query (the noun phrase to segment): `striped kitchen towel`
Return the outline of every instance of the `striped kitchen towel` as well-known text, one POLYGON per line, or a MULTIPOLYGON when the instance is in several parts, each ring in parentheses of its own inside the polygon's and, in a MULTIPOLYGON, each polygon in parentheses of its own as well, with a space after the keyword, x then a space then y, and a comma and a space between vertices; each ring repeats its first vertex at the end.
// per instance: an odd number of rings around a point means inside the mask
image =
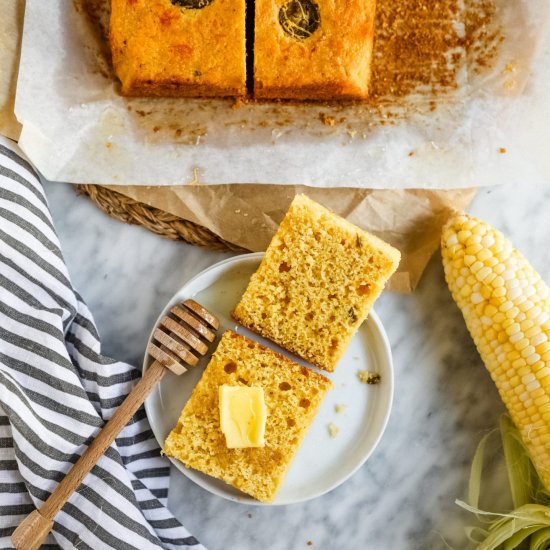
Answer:
MULTIPOLYGON (((0 144, 0 548, 12 548, 10 535, 22 519, 44 501, 132 388, 140 373, 135 368, 101 355, 99 336, 89 310, 70 282, 42 187, 34 171, 13 142, 4 139, 0 144)), ((169 474, 168 461, 162 457, 142 407, 56 517, 53 529, 44 548, 55 548, 91 550, 112 549, 123 550, 204 548, 166 509, 169 474)))

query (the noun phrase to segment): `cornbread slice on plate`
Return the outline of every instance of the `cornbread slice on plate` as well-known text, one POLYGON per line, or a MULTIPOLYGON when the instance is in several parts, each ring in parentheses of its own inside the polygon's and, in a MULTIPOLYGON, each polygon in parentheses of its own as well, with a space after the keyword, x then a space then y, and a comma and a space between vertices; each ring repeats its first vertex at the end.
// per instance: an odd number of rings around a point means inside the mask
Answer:
POLYGON ((254 94, 259 98, 320 99, 343 99, 364 98, 368 95, 374 34, 375 0, 349 0, 337 2, 325 0, 255 0, 254 77, 254 94))
POLYGON ((306 433, 327 391, 332 387, 332 383, 325 377, 249 339, 228 330, 224 334, 216 350, 181 414, 177 424, 167 437, 164 446, 164 454, 182 461, 185 465, 222 480, 261 501, 269 502, 273 500, 306 433), (219 387, 223 385, 244 385, 263 388, 267 414, 263 447, 228 449, 225 437, 220 428, 219 403, 219 387))
POLYGON ((245 0, 111 0, 110 39, 114 69, 122 84, 121 94, 131 96, 182 96, 189 97, 202 96, 238 96, 246 94, 245 7, 245 0))
POLYGON ((400 258, 400 252, 383 241, 359 228, 303 195, 297 195, 267 250, 265 256, 232 314, 235 320, 247 328, 271 340, 322 369, 332 372, 358 327, 364 321, 387 281, 397 268, 400 258))

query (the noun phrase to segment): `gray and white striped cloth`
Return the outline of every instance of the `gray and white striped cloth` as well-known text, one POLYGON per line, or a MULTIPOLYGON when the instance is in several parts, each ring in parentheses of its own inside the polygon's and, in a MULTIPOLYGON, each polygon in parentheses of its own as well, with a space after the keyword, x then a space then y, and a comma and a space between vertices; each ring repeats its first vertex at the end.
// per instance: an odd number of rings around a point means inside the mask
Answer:
MULTIPOLYGON (((0 138, 0 548, 11 548, 10 535, 21 520, 45 500, 101 427, 127 395, 140 374, 135 368, 102 355, 98 333, 89 310, 71 284, 39 179, 14 143, 0 138)), ((166 509, 169 470, 167 460, 161 456, 142 407, 57 516, 45 548, 96 550, 105 549, 204 549, 166 509)))

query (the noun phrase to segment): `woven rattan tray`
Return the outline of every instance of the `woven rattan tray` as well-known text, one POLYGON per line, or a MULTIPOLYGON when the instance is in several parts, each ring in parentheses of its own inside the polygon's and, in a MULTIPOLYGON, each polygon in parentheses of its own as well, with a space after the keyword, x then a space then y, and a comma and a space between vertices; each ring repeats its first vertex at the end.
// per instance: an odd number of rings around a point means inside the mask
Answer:
POLYGON ((99 185, 86 184, 76 186, 79 192, 85 194, 102 210, 112 217, 119 220, 130 224, 142 226, 148 230, 167 239, 185 242, 189 244, 200 246, 217 251, 227 251, 242 252, 246 250, 223 239, 208 229, 204 227, 133 199, 99 185))

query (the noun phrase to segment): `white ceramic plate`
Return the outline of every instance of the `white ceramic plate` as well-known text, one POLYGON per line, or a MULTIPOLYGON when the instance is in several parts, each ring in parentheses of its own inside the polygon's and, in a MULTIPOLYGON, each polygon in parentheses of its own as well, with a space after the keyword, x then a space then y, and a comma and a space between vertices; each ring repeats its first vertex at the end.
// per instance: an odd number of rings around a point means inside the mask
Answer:
MULTIPOLYGON (((334 373, 325 373, 334 383, 335 388, 328 393, 293 462, 284 482, 272 504, 280 505, 304 501, 320 496, 341 484, 361 466, 374 450, 386 426, 393 398, 393 373, 390 347, 383 327, 376 313, 372 312, 353 339, 334 373), (380 373, 382 382, 371 386, 360 383, 356 372, 363 369, 380 373), (340 429, 335 438, 329 437, 328 426, 331 422, 340 429), (345 411, 338 413, 334 410, 336 404, 345 405, 345 411)), ((200 273, 183 286, 170 301, 157 321, 175 304, 187 298, 193 298, 215 314, 220 320, 219 335, 230 328, 287 355, 302 364, 307 364, 260 337, 236 324, 230 317, 230 313, 241 297, 253 272, 258 268, 263 252, 235 257, 221 262, 200 273)), ((161 446, 178 419, 180 413, 208 362, 207 356, 198 365, 179 377, 168 373, 145 402, 146 411, 154 433, 161 446)), ((185 467, 179 461, 171 459, 177 469, 194 482, 212 493, 230 500, 250 504, 262 504, 221 481, 185 467)), ((146 359, 144 365, 145 370, 152 361, 146 359)))

